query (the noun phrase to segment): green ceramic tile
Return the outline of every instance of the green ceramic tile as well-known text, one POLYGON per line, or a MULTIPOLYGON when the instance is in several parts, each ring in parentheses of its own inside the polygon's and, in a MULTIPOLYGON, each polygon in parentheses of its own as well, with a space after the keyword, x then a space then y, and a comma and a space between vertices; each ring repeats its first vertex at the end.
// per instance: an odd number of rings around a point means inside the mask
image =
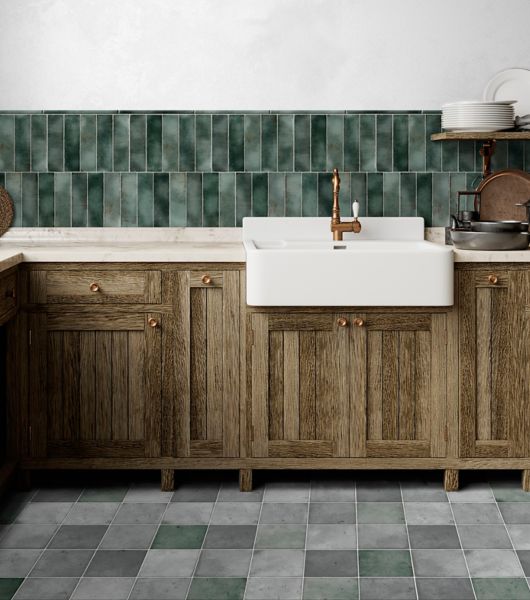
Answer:
POLYGON ((83 171, 95 171, 97 164, 97 157, 96 153, 97 145, 97 138, 96 115, 87 114, 85 115, 80 115, 80 169, 83 171))
POLYGON ((400 173, 391 173, 385 172, 383 175, 383 215, 386 217, 395 217, 400 216, 400 173))
POLYGON ((218 115, 214 114, 212 117, 212 171, 228 171, 228 115, 218 115))
POLYGON ((64 151, 63 147, 64 121, 63 115, 50 114, 48 117, 48 141, 48 171, 64 171, 64 151))
POLYGON ((15 164, 15 117, 12 115, 0 115, 0 171, 13 171, 15 164))
POLYGON ((261 146, 260 142, 261 138, 261 116, 254 114, 244 116, 244 167, 245 171, 259 171, 261 163, 261 146))
POLYGON ((30 115, 15 115, 15 171, 30 171, 30 115))
POLYGON ((234 227, 236 219, 236 173, 221 173, 219 176, 219 227, 234 227))
POLYGON ((444 173, 434 173, 433 176, 432 197, 433 209, 433 221, 432 226, 436 227, 441 226, 445 227, 449 225, 449 213, 450 191, 450 174, 444 173))
POLYGON ((255 542, 255 549, 304 549, 306 540, 306 524, 267 524, 258 526, 255 542))
POLYGON ((276 115, 262 115, 261 120, 262 135, 261 144, 261 171, 278 171, 278 119, 276 115))
POLYGON ((55 208, 54 215, 54 227, 70 227, 72 223, 71 214, 71 173, 56 173, 54 183, 55 208))
POLYGON ((146 141, 147 163, 147 171, 160 171, 162 167, 162 115, 147 115, 146 120, 146 141))
POLYGON ((121 223, 121 201, 120 197, 121 191, 121 177, 119 173, 104 173, 104 202, 103 225, 106 227, 119 227, 121 223))
POLYGON ((125 114, 113 115, 113 128, 114 132, 113 153, 113 165, 115 171, 129 171, 129 165, 130 147, 129 143, 130 129, 130 116, 125 114))
POLYGON ((138 114, 139 115, 131 115, 130 120, 130 171, 146 171, 146 116, 138 114))
POLYGON ((65 171, 80 171, 80 116, 70 114, 65 116, 64 128, 65 142, 65 171))
POLYGON ((0 578, 0 600, 11 600, 17 590, 23 582, 23 578, 0 578))
POLYGON ((268 216, 275 217, 281 217, 285 216, 285 173, 272 173, 269 175, 268 206, 268 216))
POLYGON ((327 118, 326 134, 327 138, 327 151, 326 166, 327 170, 331 170, 336 167, 342 172, 344 168, 344 115, 328 115, 327 118))
POLYGON ((244 119, 243 115, 229 115, 229 171, 242 171, 244 168, 244 119))
POLYGON ((442 152, 442 171, 447 172, 454 171, 458 171, 458 142, 452 141, 447 141, 442 143, 441 142, 442 152))
POLYGON ((97 171, 113 171, 113 166, 112 162, 113 158, 113 148, 112 144, 113 136, 112 115, 106 114, 98 114, 97 119, 97 171))
POLYGON ((87 223, 89 227, 103 227, 103 174, 99 173, 88 173, 88 178, 87 182, 88 190, 88 219, 87 223))
POLYGON ((72 173, 72 227, 87 227, 88 190, 87 183, 87 173, 72 173))
MULTIPOLYGON (((502 170, 508 168, 508 142, 504 141, 498 141, 496 144, 495 151, 492 157, 491 165, 493 171, 502 170)), ((479 160, 477 166, 481 166, 482 162, 483 161, 479 160)))
POLYGON ((409 171, 409 138, 408 134, 409 130, 409 115, 394 115, 393 120, 393 165, 395 171, 409 171))
POLYGON ((320 600, 324 599, 335 600, 357 600, 359 597, 358 580, 353 578, 335 577, 312 577, 304 579, 303 600, 320 600))
POLYGON ((152 173, 138 173, 138 227, 152 227, 154 223, 154 179, 152 173))
POLYGON ((524 143, 521 141, 516 140, 508 142, 508 167, 512 169, 524 169, 524 143))
POLYGON ((138 224, 138 181, 136 173, 121 173, 121 227, 136 227, 138 224))
POLYGON ((293 171, 294 165, 294 115, 278 115, 278 171, 293 171))
POLYGON ((187 177, 185 173, 170 173, 170 227, 185 227, 187 219, 187 177))
POLYGON ((178 171, 179 165, 178 161, 179 143, 179 116, 175 114, 164 114, 162 118, 162 167, 164 171, 178 171))
POLYGON ((409 550, 359 550, 359 573, 360 577, 412 577, 413 575, 411 559, 409 550))
POLYGON ((0 173, 0 186, 5 187, 5 175, 4 173, 0 173))
POLYGON ((393 120, 392 115, 383 115, 378 115, 376 121, 377 149, 377 171, 391 171, 393 163, 393 148, 392 144, 393 136, 393 120))
POLYGON ((351 173, 351 191, 350 196, 352 201, 358 201, 360 205, 359 212, 359 216, 366 216, 367 212, 367 177, 365 173, 351 173))
POLYGON ((285 194, 286 216, 291 217, 298 217, 302 216, 302 174, 298 173, 286 173, 285 194))
POLYGON ((384 210, 384 203, 383 199, 384 193, 383 174, 377 173, 367 173, 367 216, 383 216, 384 210))
MULTIPOLYGON (((459 191, 466 190, 466 181, 467 175, 464 173, 452 173, 450 176, 450 214, 455 214, 457 211, 457 192, 459 191)), ((472 197, 468 197, 467 200, 472 207, 473 201, 472 197)))
POLYGON ((169 173, 154 173, 154 227, 169 227, 169 173))
POLYGON ((38 178, 37 174, 29 173, 23 173, 21 177, 22 179, 22 227, 38 227, 38 178))
POLYGON ((9 193, 13 201, 14 207, 14 218, 13 225, 18 227, 22 226, 22 179, 20 173, 6 173, 5 178, 5 188, 9 193))
POLYGON ((483 178, 482 173, 467 173, 466 176, 466 188, 467 190, 471 190, 476 189, 482 180, 483 178))
POLYGON ((344 169, 348 171, 359 171, 359 146, 360 142, 359 123, 359 115, 346 115, 344 118, 344 169))
POLYGON ((442 142, 431 141, 431 134, 438 133, 441 131, 441 115, 426 115, 426 171, 441 171, 442 142))
POLYGON ((309 217, 315 217, 318 213, 318 175, 315 173, 302 173, 302 216, 309 217))
POLYGON ((38 190, 39 198, 38 202, 39 220, 39 227, 53 227, 54 215, 54 175, 49 173, 39 173, 38 178, 38 190))
POLYGON ((341 172, 340 176, 341 182, 339 198, 339 204, 342 217, 351 216, 352 214, 351 182, 351 173, 347 172, 341 172))
POLYGON ((195 130, 196 144, 195 148, 196 158, 196 170, 204 172, 212 172, 212 115, 202 114, 195 117, 195 130))
POLYGON ((208 227, 219 227, 219 173, 205 173, 203 176, 203 226, 208 227))
POLYGON ((403 506, 400 502, 359 502, 357 508, 357 514, 358 522, 364 524, 405 524, 403 506))
POLYGON ((326 115, 313 115, 311 118, 311 171, 324 171, 326 167, 326 115))
POLYGON ((246 583, 246 579, 242 578, 202 578, 193 578, 187 598, 189 600, 243 600, 246 583))
POLYGON ((425 171, 426 165, 426 128, 425 115, 418 115, 414 114, 409 116, 409 171, 425 171))
POLYGON ((241 228, 243 217, 252 216, 252 175, 249 173, 236 173, 236 226, 241 228))
POLYGON ((294 167, 296 171, 310 171, 311 167, 310 156, 311 158, 311 125, 310 116, 306 115, 295 115, 294 121, 295 135, 294 167))
POLYGON ((158 530, 152 543, 151 549, 201 549, 206 532, 208 526, 196 525, 187 526, 173 525, 161 525, 158 530))
POLYGON ((254 173, 252 176, 252 216, 268 216, 268 175, 265 173, 254 173))
POLYGON ((417 216, 416 203, 416 197, 417 173, 400 173, 400 216, 406 217, 411 216, 417 216))
POLYGON ((41 172, 47 170, 47 119, 45 115, 31 115, 31 170, 34 172, 41 172))
POLYGON ((471 141, 465 141, 463 142, 459 142, 459 147, 458 158, 459 166, 458 171, 475 171, 475 158, 476 152, 475 143, 471 141))
POLYGON ((365 172, 376 171, 376 141, 375 116, 363 114, 364 115, 360 115, 360 170, 365 172))
POLYGON ((331 213, 333 200, 332 191, 331 174, 326 172, 324 173, 318 173, 318 216, 323 217, 331 217, 331 213))
POLYGON ((472 582, 477 600, 526 600, 530 599, 530 591, 526 580, 522 578, 485 578, 483 579, 472 579, 472 582))
POLYGON ((187 194, 186 198, 187 212, 187 226, 194 227, 201 227, 203 224, 202 199, 202 175, 199 173, 189 173, 187 177, 187 194))

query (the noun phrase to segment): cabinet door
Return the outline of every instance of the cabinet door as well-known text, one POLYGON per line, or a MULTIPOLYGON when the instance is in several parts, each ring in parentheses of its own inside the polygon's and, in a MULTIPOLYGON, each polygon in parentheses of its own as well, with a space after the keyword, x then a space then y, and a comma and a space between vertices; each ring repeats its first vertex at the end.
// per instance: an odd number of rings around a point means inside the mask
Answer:
POLYGON ((349 333, 347 329, 338 325, 338 319, 342 315, 326 314, 252 314, 253 343, 251 353, 252 385, 252 452, 255 457, 345 457, 349 455, 349 392, 348 388, 349 350, 349 333))
POLYGON ((527 357, 528 334, 526 322, 524 291, 528 287, 525 274, 514 271, 485 271, 463 270, 458 273, 459 304, 460 402, 460 454, 464 457, 512 457, 525 456, 525 418, 527 399, 525 388, 527 384, 527 357))
POLYGON ((390 314, 360 314, 351 316, 352 368, 351 374, 352 412, 351 447, 353 456, 380 457, 436 457, 445 455, 447 339, 446 314, 390 314))
POLYGON ((99 309, 97 313, 77 312, 54 312, 29 315, 30 341, 30 381, 31 445, 33 456, 50 457, 139 457, 160 455, 161 342, 161 330, 164 324, 162 315, 157 313, 118 313, 99 309))
POLYGON ((176 402, 177 433, 176 438, 176 455, 186 457, 235 457, 239 455, 240 432, 239 426, 240 354, 240 274, 238 270, 212 271, 201 270, 177 273, 176 295, 178 299, 176 305, 177 315, 176 402))

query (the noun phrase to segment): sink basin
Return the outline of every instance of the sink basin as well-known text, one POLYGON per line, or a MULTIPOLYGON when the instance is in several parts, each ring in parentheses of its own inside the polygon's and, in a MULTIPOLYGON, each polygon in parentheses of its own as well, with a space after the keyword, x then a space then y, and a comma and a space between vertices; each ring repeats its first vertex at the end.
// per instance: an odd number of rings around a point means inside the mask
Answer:
POLYGON ((363 227, 361 234, 344 234, 344 241, 332 241, 329 218, 265 218, 244 218, 243 223, 243 239, 247 257, 247 304, 254 306, 449 306, 453 304, 453 252, 451 248, 424 241, 424 223, 422 218, 403 218, 365 217, 360 219, 363 227))

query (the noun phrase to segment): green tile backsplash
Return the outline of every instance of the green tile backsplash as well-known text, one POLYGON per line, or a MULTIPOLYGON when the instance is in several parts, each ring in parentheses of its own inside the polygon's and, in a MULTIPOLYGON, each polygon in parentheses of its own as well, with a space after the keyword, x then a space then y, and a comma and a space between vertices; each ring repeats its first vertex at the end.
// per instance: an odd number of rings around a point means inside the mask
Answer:
MULTIPOLYGON (((243 216, 330 216, 331 204, 330 172, 335 165, 341 172, 341 207, 344 215, 351 215, 351 202, 358 198, 363 216, 424 216, 427 225, 445 226, 454 207, 457 190, 477 185, 482 162, 474 142, 432 142, 429 135, 440 130, 440 114, 435 112, 274 112, 125 112, 77 113, 54 111, 30 113, 0 113, 0 184, 5 186, 13 198, 16 210, 15 225, 29 227, 95 227, 240 226, 243 216)), ((511 167, 530 170, 530 142, 499 142, 492 162, 495 169, 511 167)))

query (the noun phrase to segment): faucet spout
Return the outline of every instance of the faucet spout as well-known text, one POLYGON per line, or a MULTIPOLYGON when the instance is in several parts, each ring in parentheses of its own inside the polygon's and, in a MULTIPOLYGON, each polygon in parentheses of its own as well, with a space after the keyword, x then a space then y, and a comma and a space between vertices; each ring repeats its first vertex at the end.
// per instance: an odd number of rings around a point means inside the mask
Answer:
POLYGON ((333 202, 332 208, 331 229, 334 241, 343 241, 343 232, 348 232, 359 233, 361 230, 361 224, 358 218, 358 202, 354 202, 354 219, 350 222, 341 222, 339 201, 340 183, 340 179, 338 169, 334 167, 332 178, 333 202))

